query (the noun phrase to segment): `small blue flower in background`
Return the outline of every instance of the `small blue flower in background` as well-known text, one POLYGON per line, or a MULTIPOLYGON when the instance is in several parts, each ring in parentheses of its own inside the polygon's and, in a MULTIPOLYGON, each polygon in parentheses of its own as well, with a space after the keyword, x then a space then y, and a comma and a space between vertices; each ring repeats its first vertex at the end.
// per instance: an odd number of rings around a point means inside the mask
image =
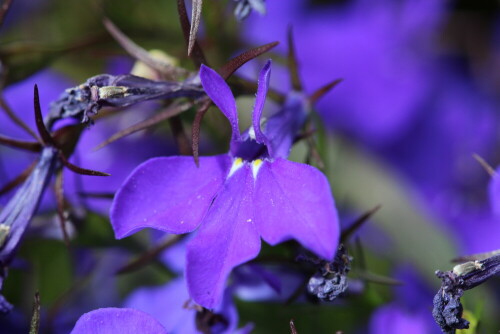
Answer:
POLYGON ((133 309, 121 308, 102 308, 82 315, 71 332, 71 334, 114 334, 118 333, 123 334, 167 334, 165 328, 155 319, 146 313, 133 309))
POLYGON ((211 157, 201 157, 197 168, 192 158, 178 156, 152 159, 139 166, 129 177, 117 193, 111 211, 111 222, 117 238, 122 238, 148 227, 176 234, 198 231, 187 247, 186 277, 190 294, 195 302, 207 308, 214 308, 221 302, 226 280, 233 268, 256 257, 260 250, 260 238, 272 245, 288 240, 294 239, 324 259, 332 259, 338 244, 339 230, 337 213, 326 176, 313 167, 286 160, 294 140, 305 119, 307 107, 307 101, 292 93, 285 103, 283 109, 265 121, 261 118, 269 83, 270 65, 269 61, 260 72, 258 91, 252 118, 252 128, 240 135, 235 100, 228 86, 216 72, 202 65, 200 76, 205 91, 228 119, 232 128, 232 136, 229 153, 211 157))
POLYGON ((263 15, 266 13, 265 1, 263 0, 235 0, 237 3, 234 13, 237 19, 241 20, 245 19, 250 13, 252 9, 258 12, 263 15))
POLYGON ((412 267, 408 265, 404 265, 395 272, 395 277, 403 283, 403 285, 393 287, 395 300, 390 303, 382 305, 374 311, 369 322, 369 334, 390 334, 394 333, 423 334, 437 334, 441 333, 440 329, 436 326, 432 317, 429 311, 429 300, 432 298, 433 292, 432 288, 416 273, 412 267))

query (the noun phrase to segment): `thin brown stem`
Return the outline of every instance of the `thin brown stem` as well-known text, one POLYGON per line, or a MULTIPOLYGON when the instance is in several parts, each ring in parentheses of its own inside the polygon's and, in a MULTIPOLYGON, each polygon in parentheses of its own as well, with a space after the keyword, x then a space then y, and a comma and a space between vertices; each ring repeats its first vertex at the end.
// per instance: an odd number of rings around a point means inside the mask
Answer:
POLYGON ((54 187, 57 205, 57 212, 62 233, 63 233, 63 238, 66 245, 68 248, 70 245, 70 241, 66 225, 65 208, 65 203, 63 189, 63 173, 61 168, 56 175, 54 187))
POLYGON ((3 94, 0 93, 0 106, 11 120, 31 136, 38 142, 41 142, 39 138, 35 132, 25 123, 20 119, 10 107, 7 102, 4 98, 3 94))
POLYGON ((132 261, 121 268, 115 273, 118 275, 135 271, 140 269, 152 262, 157 256, 165 250, 172 246, 182 239, 182 235, 169 235, 163 242, 149 250, 148 251, 132 261))
POLYGON ((134 133, 145 129, 155 125, 169 118, 177 115, 191 108, 195 104, 192 102, 185 103, 175 103, 168 107, 163 111, 149 118, 119 132, 113 135, 109 138, 94 148, 94 150, 98 150, 124 137, 134 133))

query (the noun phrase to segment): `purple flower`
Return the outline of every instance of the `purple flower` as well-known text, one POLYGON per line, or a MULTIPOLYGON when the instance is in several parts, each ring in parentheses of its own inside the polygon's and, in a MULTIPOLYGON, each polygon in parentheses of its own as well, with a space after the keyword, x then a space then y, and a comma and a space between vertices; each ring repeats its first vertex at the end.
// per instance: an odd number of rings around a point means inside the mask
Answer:
POLYGON ((489 199, 491 208, 494 216, 499 217, 500 215, 500 168, 497 168, 496 173, 491 179, 488 190, 489 190, 489 199))
POLYGON ((167 285, 156 287, 147 287, 139 289, 129 296, 125 302, 125 306, 141 310, 152 315, 160 321, 169 333, 188 334, 201 332, 197 326, 204 327, 209 326, 212 333, 249 333, 253 326, 250 324, 237 331, 238 319, 238 314, 235 305, 232 303, 230 291, 226 290, 222 302, 214 312, 212 321, 203 321, 203 319, 199 319, 203 311, 198 311, 188 303, 189 296, 184 278, 178 278, 171 281, 167 285))
MULTIPOLYGON (((427 333, 431 333, 431 329, 434 329, 435 326, 428 322, 427 315, 420 310, 418 312, 406 310, 395 304, 388 304, 376 310, 373 315, 369 325, 370 329, 369 333, 374 334, 385 333, 383 334, 399 333, 418 334, 427 333)), ((432 333, 439 333, 435 329, 432 333)))
POLYGON ((335 130, 340 130, 370 147, 380 147, 390 144, 402 136, 420 112, 418 105, 431 91, 429 87, 429 75, 436 71, 432 61, 431 37, 437 30, 443 16, 443 3, 434 1, 395 1, 389 0, 375 1, 357 0, 336 4, 327 1, 313 6, 310 1, 300 0, 288 0, 285 5, 280 1, 266 1, 268 15, 264 17, 249 17, 243 26, 243 33, 246 41, 261 43, 268 40, 268 35, 285 41, 287 26, 293 25, 298 57, 306 89, 318 87, 333 77, 340 77, 346 79, 333 93, 318 102, 317 107, 327 126, 335 130))
POLYGON ((265 101, 270 73, 270 61, 260 73, 259 84, 253 115, 253 126, 241 135, 239 131, 235 100, 228 86, 216 72, 202 65, 200 76, 205 91, 229 120, 233 131, 229 154, 201 158, 197 168, 191 157, 176 156, 151 159, 140 166, 132 173, 117 193, 111 211, 111 221, 117 238, 123 238, 147 227, 153 228, 176 234, 198 231, 187 247, 186 277, 190 294, 194 301, 207 308, 215 308, 221 301, 226 279, 234 267, 256 257, 260 250, 260 238, 272 245, 291 239, 295 239, 322 258, 331 259, 337 247, 339 231, 337 214, 327 179, 322 173, 310 166, 286 160, 293 141, 305 118, 308 103, 300 94, 291 94, 280 111, 268 119, 263 131, 261 127, 261 117, 265 101))
POLYGON ((394 275, 399 280, 405 284, 393 287, 395 300, 380 307, 373 313, 369 322, 369 334, 388 333, 404 333, 413 334, 428 333, 437 334, 441 332, 438 326, 435 325, 430 309, 433 296, 432 288, 425 282, 421 278, 414 270, 411 266, 407 265, 398 269, 394 275))
POLYGON ((167 332, 157 320, 144 312, 132 309, 122 308, 102 308, 82 315, 71 332, 71 334, 113 334, 117 333, 126 334, 134 334, 138 333, 145 334, 166 334, 167 332))

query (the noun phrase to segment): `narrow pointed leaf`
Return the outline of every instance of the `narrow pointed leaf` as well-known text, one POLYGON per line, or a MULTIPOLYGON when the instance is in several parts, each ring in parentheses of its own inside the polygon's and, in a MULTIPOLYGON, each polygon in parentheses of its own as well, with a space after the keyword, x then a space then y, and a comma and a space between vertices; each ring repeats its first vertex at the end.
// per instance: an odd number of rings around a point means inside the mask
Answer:
POLYGON ((270 50, 279 44, 279 42, 275 42, 269 43, 246 51, 230 60, 218 70, 218 73, 226 80, 238 69, 246 63, 251 60, 270 50))
POLYGON ((40 104, 38 89, 37 85, 35 85, 34 88, 34 101, 35 119, 37 128, 42 140, 45 145, 50 145, 57 148, 56 144, 44 124, 40 104))
POLYGON ((185 102, 183 103, 175 103, 171 105, 161 112, 156 114, 151 117, 132 126, 116 133, 106 140, 95 147, 94 150, 98 150, 122 138, 137 132, 148 128, 156 125, 163 121, 179 114, 187 110, 195 104, 191 102, 185 102))
POLYGON ((303 86, 300 79, 298 68, 298 63, 296 53, 293 36, 293 30, 291 25, 288 30, 287 36, 288 42, 288 55, 287 64, 291 79, 292 87, 295 91, 303 91, 303 86))
MULTIPOLYGON (((177 0, 177 5, 179 17, 185 41, 186 41, 186 46, 189 46, 191 25, 189 21, 185 4, 184 0, 177 0)), ((198 67, 202 65, 200 64, 204 64, 208 65, 205 58, 204 54, 197 42, 194 39, 192 50, 190 57, 194 63, 198 67)))
POLYGON ((358 271, 358 276, 364 280, 368 282, 380 284, 385 285, 396 286, 404 284, 400 281, 390 277, 385 276, 368 271, 358 271))
POLYGON ((63 190, 63 173, 61 168, 57 173, 55 180, 55 191, 57 206, 57 212, 59 221, 65 244, 68 248, 70 244, 69 235, 66 226, 66 219, 64 211, 65 202, 63 190))
POLYGON ((41 307, 40 302, 40 296, 38 290, 35 294, 34 299, 33 309, 32 313, 32 317, 30 326, 30 330, 29 334, 37 334, 39 333, 40 321, 40 311, 41 307))
POLYGON ((181 120, 179 116, 175 116, 170 118, 169 117, 169 122, 172 133, 177 145, 180 155, 191 155, 191 146, 183 125, 181 120))
POLYGON ((130 262, 121 268, 115 273, 119 275, 132 272, 140 269, 147 265, 157 258, 163 251, 176 244, 183 237, 179 235, 169 235, 163 242, 149 250, 145 253, 130 262))
POLYGON ((14 179, 10 181, 1 188, 0 189, 0 195, 2 195, 8 192, 24 182, 28 177, 36 166, 37 162, 36 161, 31 164, 24 170, 14 179))
POLYGON ((208 97, 207 99, 199 108, 196 113, 195 118, 193 122, 192 129, 192 150, 195 163, 198 167, 199 163, 199 144, 200 136, 201 122, 205 114, 210 106, 212 102, 208 97))
POLYGON ((377 206, 365 213, 361 216, 347 228, 342 231, 341 236, 341 243, 346 243, 351 236, 370 218, 381 208, 381 205, 377 205, 377 206))
POLYGON ((474 153, 473 156, 473 157, 485 170, 491 177, 493 177, 497 174, 495 170, 485 159, 478 155, 479 154, 474 153))
POLYGON ((31 142, 21 141, 6 137, 0 135, 0 145, 3 145, 11 147, 25 150, 33 152, 40 152, 41 148, 42 148, 40 144, 37 142, 31 142))
POLYGON ((128 37, 109 19, 105 17, 103 19, 103 23, 106 29, 121 46, 134 58, 142 62, 153 69, 167 76, 167 78, 172 78, 176 76, 177 70, 171 65, 154 58, 144 49, 135 43, 128 37))
POLYGON ((201 14, 203 2, 202 0, 193 0, 192 3, 192 12, 191 25, 189 35, 188 52, 188 56, 190 56, 192 52, 196 38, 199 27, 199 24, 201 20, 201 14))
POLYGON ((114 197, 114 193, 103 193, 85 192, 78 192, 78 195, 85 198, 107 199, 108 199, 112 200, 114 197))
POLYGON ((310 97, 310 104, 314 104, 322 97, 327 93, 341 82, 344 80, 342 79, 336 79, 315 91, 310 97))
POLYGON ((94 176, 110 176, 110 174, 102 172, 86 169, 77 166, 69 162, 65 156, 61 153, 60 152, 59 156, 63 165, 72 171, 78 174, 94 176))
POLYGON ((24 130, 30 135, 38 142, 40 142, 40 140, 36 133, 25 123, 22 121, 10 107, 7 103, 2 94, 0 92, 0 106, 11 120, 24 130))

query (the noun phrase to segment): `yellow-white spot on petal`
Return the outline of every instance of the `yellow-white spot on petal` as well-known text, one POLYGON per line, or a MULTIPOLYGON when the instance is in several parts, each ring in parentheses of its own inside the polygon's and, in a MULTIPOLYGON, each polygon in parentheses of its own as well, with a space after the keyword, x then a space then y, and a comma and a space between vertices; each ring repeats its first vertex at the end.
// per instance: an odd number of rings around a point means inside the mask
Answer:
POLYGON ((262 165, 263 161, 261 159, 257 159, 253 161, 252 162, 252 173, 255 180, 257 177, 258 172, 262 165))
POLYGON ((243 166, 243 162, 242 158, 237 158, 234 160, 228 175, 228 178, 232 176, 235 172, 243 166))
POLYGON ((251 126, 248 131, 248 132, 250 139, 255 140, 256 140, 255 130, 254 130, 253 126, 251 126))

